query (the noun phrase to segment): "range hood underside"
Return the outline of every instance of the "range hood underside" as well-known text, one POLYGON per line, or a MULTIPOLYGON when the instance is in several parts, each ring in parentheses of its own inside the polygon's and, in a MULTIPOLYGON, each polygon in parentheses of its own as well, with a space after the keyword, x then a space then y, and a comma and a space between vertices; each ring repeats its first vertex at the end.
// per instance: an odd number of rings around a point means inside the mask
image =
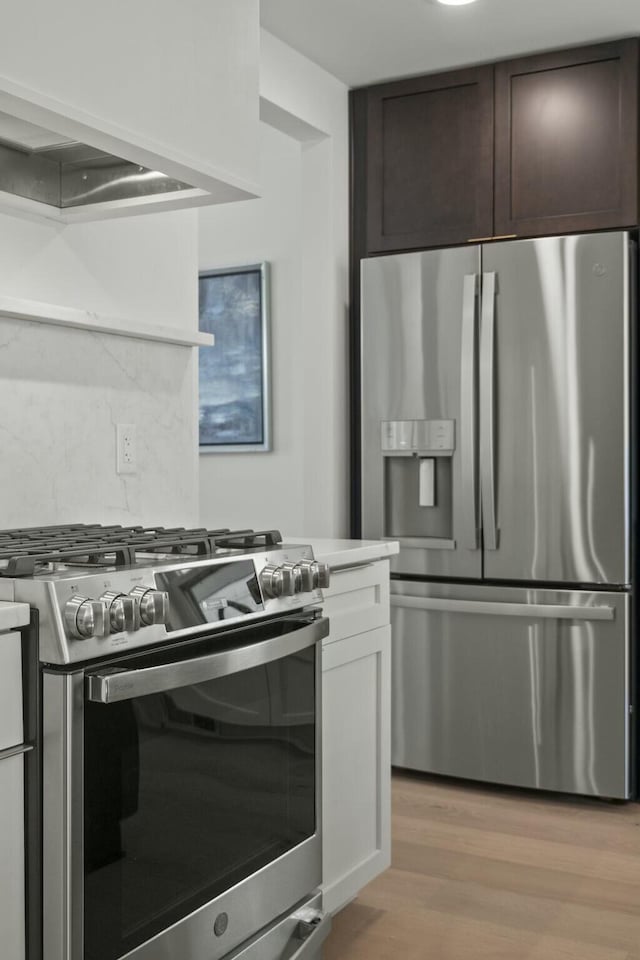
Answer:
POLYGON ((27 151, 0 140, 0 191, 49 205, 59 209, 133 198, 141 198, 191 189, 190 185, 100 150, 80 143, 66 143, 34 151, 27 151))

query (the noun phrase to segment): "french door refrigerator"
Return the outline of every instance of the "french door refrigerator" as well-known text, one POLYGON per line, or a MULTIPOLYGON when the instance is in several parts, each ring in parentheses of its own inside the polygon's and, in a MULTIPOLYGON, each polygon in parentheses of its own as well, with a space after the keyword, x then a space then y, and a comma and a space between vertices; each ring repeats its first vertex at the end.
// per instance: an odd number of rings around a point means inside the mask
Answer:
POLYGON ((362 262, 362 381, 361 500, 363 537, 400 540, 400 553, 392 562, 393 684, 392 713, 392 764, 456 777, 614 798, 628 798, 632 792, 631 735, 632 705, 632 536, 635 512, 632 484, 633 376, 632 321, 634 317, 635 245, 628 232, 500 242, 369 259, 362 262))

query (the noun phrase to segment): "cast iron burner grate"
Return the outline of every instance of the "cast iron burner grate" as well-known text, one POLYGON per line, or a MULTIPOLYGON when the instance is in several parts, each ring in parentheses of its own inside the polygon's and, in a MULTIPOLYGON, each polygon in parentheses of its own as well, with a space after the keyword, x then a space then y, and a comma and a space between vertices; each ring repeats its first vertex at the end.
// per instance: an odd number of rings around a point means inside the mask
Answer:
POLYGON ((252 551, 278 545, 283 541, 278 530, 253 531, 248 529, 236 531, 226 528, 217 530, 134 526, 73 524, 0 531, 0 577, 30 578, 50 565, 61 564, 96 567, 117 566, 133 566, 140 562, 137 554, 187 557, 195 559, 213 555, 221 551, 252 551))

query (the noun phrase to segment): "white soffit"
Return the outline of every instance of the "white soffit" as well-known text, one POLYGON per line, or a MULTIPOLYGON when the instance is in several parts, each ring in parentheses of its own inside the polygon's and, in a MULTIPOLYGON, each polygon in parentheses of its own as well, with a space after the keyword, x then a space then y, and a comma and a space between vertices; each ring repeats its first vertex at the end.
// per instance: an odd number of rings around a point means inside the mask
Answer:
POLYGON ((261 24, 268 31, 352 87, 365 85, 384 80, 500 59, 527 53, 640 34, 640 0, 512 0, 480 0, 467 6, 444 6, 431 0, 261 0, 261 24))

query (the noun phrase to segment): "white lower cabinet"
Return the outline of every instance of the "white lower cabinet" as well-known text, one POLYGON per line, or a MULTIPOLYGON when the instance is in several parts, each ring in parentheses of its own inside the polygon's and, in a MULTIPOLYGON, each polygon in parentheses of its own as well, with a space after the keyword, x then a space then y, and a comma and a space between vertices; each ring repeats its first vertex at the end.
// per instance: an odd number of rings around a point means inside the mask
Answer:
POLYGON ((0 751, 22 744, 24 734, 23 723, 22 670, 22 646, 21 635, 17 632, 8 632, 0 634, 0 751))
POLYGON ((323 909, 333 913, 355 897, 361 888, 390 865, 390 635, 388 597, 389 564, 385 560, 365 565, 361 570, 353 569, 332 573, 332 586, 326 593, 324 612, 331 620, 331 632, 323 647, 323 812, 323 909), (369 596, 372 609, 361 609, 362 616, 345 616, 347 606, 353 607, 353 598, 369 596), (368 625, 373 620, 384 625, 345 636, 340 630, 342 624, 353 630, 360 624, 368 625))
POLYGON ((24 754, 10 755, 14 749, 20 748, 24 738, 22 684, 22 640, 19 632, 2 632, 0 636, 0 957, 7 960, 24 960, 25 954, 25 817, 24 794, 24 754))
POLYGON ((25 897, 24 760, 22 754, 0 760, 0 890, 2 894, 0 898, 0 956, 9 960, 25 960, 25 897))

